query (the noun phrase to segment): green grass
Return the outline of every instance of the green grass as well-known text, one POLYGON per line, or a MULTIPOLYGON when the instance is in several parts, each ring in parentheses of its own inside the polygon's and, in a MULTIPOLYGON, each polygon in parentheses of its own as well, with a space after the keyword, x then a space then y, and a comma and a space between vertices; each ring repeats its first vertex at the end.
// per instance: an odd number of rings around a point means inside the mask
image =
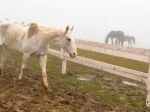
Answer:
MULTIPOLYGON (((67 67, 67 74, 63 75, 61 75, 61 61, 59 58, 52 56, 48 56, 47 69, 47 71, 49 75, 54 77, 58 80, 62 82, 67 86, 70 85, 70 86, 74 86, 83 90, 97 97, 100 101, 105 102, 115 108, 119 108, 120 112, 124 110, 135 112, 135 111, 140 112, 146 112, 150 111, 150 110, 146 109, 145 104, 146 94, 146 90, 139 87, 133 87, 125 85, 121 82, 123 78, 109 73, 94 69, 80 65, 74 63, 68 62, 67 67), (85 75, 87 74, 94 75, 98 77, 98 80, 90 81, 85 81, 77 80, 76 76, 79 75, 85 75), (113 80, 103 80, 106 78, 110 78, 113 80)), ((125 59, 112 56, 107 56, 103 54, 90 52, 83 50, 78 49, 79 55, 102 61, 107 62, 121 66, 127 67, 129 68, 133 68, 136 70, 142 71, 146 72, 149 66, 145 63, 125 59)), ((40 70, 38 58, 32 57, 29 61, 29 65, 28 67, 32 68, 32 69, 40 72, 40 70)), ((14 55, 15 62, 20 65, 21 61, 21 56, 15 55, 14 55)), ((59 50, 58 46, 51 46, 54 48, 59 50)))

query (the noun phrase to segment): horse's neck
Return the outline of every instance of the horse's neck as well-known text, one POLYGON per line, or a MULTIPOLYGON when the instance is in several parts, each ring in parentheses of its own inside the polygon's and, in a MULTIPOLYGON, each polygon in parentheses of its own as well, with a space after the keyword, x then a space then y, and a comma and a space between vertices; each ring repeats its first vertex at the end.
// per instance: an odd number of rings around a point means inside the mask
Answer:
POLYGON ((61 43, 62 39, 62 33, 64 32, 58 31, 53 31, 55 32, 50 32, 47 34, 47 38, 45 42, 47 45, 57 43, 61 43))
POLYGON ((59 37, 54 37, 56 38, 51 38, 50 40, 45 43, 49 44, 47 45, 56 43, 60 42, 60 41, 59 37))
POLYGON ((53 31, 49 31, 44 34, 47 39, 54 39, 58 37, 62 37, 63 33, 63 31, 59 30, 55 30, 53 31))
POLYGON ((106 40, 107 40, 112 37, 108 36, 107 35, 106 40))

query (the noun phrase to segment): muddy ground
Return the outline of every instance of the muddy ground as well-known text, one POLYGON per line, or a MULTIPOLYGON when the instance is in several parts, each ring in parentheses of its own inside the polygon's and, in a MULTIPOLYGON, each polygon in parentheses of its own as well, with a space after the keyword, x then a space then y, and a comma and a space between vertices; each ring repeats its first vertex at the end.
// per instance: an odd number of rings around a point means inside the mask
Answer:
POLYGON ((25 71, 23 80, 19 81, 17 80, 17 76, 19 72, 18 65, 10 60, 9 60, 6 67, 4 72, 4 76, 0 76, 0 112, 108 112, 113 110, 111 106, 103 102, 102 102, 97 98, 86 92, 78 88, 71 86, 67 85, 67 86, 60 81, 62 80, 57 80, 53 75, 49 76, 49 84, 53 92, 49 93, 48 93, 44 90, 41 79, 41 74, 38 72, 29 68, 27 69, 29 70, 25 71))

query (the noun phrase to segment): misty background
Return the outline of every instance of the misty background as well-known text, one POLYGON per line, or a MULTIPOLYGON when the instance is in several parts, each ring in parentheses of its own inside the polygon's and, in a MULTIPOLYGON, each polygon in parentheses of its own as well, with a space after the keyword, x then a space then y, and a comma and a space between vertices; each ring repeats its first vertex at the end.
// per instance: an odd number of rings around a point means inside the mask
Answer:
POLYGON ((0 7, 0 20, 4 20, 7 18, 14 21, 18 22, 22 22, 22 21, 26 23, 33 22, 37 22, 41 24, 57 26, 64 27, 67 25, 73 26, 74 24, 75 28, 73 34, 78 38, 80 38, 86 40, 90 40, 104 43, 104 40, 108 32, 112 30, 120 30, 124 31, 125 34, 134 36, 136 39, 136 47, 146 48, 150 49, 150 0, 1 0, 0 7))

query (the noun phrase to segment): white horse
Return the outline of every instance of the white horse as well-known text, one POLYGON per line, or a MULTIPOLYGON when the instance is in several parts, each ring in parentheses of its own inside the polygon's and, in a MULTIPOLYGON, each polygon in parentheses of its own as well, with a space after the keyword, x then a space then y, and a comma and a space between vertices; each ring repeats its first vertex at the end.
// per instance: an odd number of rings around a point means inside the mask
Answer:
POLYGON ((44 87, 48 90, 48 82, 46 70, 47 54, 47 50, 48 52, 49 45, 53 43, 59 39, 61 46, 64 49, 69 53, 71 58, 75 58, 77 54, 77 51, 76 46, 74 40, 71 35, 73 28, 69 28, 69 26, 68 26, 64 29, 57 28, 45 26, 42 26, 35 23, 33 23, 27 26, 25 26, 13 23, 7 22, 1 22, 0 25, 0 47, 2 48, 2 52, 0 54, 0 72, 1 76, 3 73, 3 69, 5 62, 7 59, 7 53, 10 51, 18 51, 24 54, 23 55, 23 56, 21 69, 19 74, 18 79, 21 80, 23 75, 23 71, 26 67, 27 65, 27 61, 31 55, 35 55, 39 57, 40 59, 40 66, 42 70, 42 74, 44 87))

